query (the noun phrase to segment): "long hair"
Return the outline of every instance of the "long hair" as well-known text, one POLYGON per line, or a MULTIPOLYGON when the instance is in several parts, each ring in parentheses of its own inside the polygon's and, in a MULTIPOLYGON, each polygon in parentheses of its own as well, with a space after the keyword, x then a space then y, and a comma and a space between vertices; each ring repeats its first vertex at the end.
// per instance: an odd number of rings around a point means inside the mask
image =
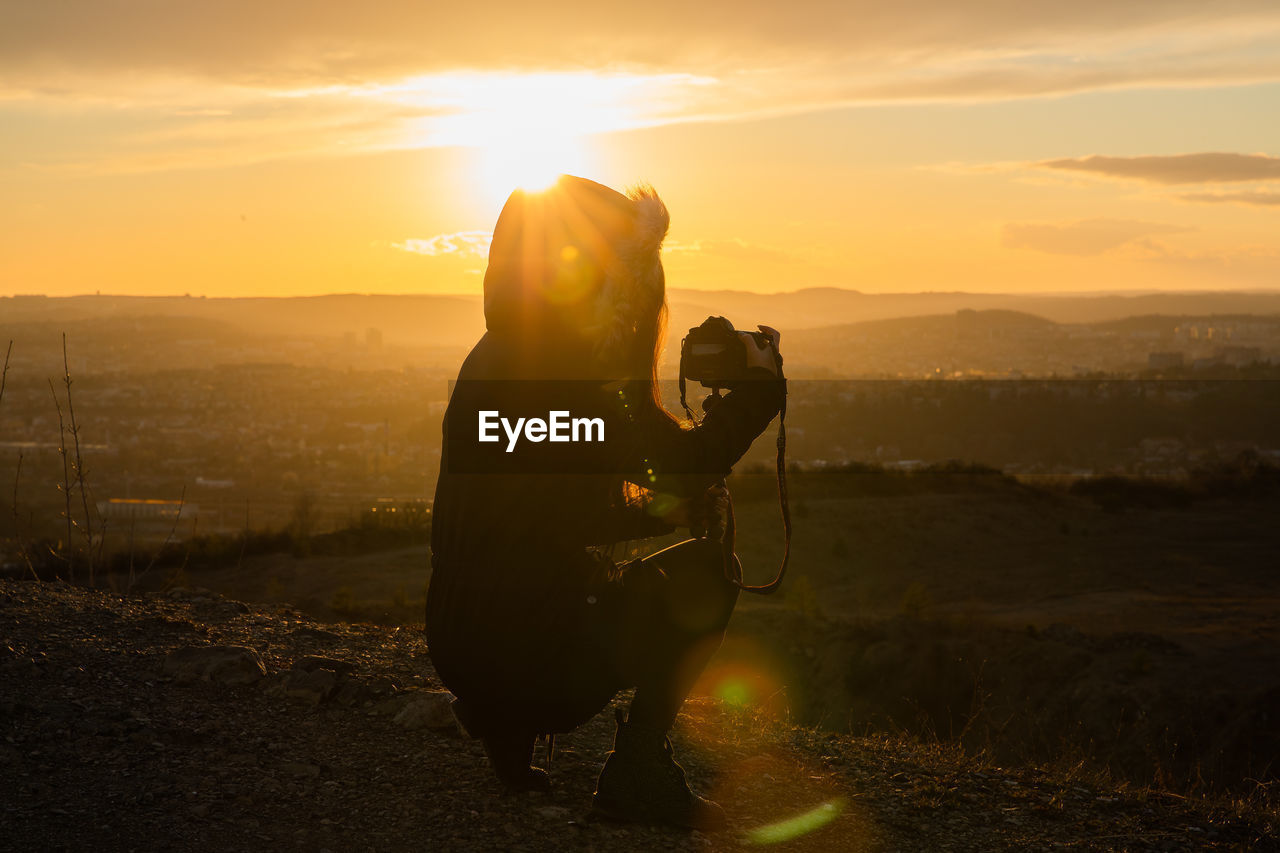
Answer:
POLYGON ((647 184, 638 184, 627 189, 627 198, 635 205, 641 257, 631 259, 637 265, 630 271, 639 281, 639 291, 649 297, 627 307, 639 310, 634 319, 634 337, 630 347, 631 361, 628 372, 632 380, 633 394, 660 415, 678 422, 663 404, 659 381, 659 368, 667 329, 668 311, 665 289, 665 273, 658 253, 669 224, 667 209, 652 186, 647 184))
MULTIPOLYGON (((649 419, 658 423, 668 422, 674 430, 687 426, 663 404, 659 378, 659 369, 667 327, 668 308, 664 293, 656 308, 636 318, 634 339, 632 343, 627 396, 648 411, 649 419)), ((652 511, 659 508, 651 503, 657 496, 657 491, 648 486, 635 483, 622 476, 615 476, 611 490, 614 501, 622 505, 645 507, 652 511)), ((641 445, 630 448, 629 454, 634 457, 643 455, 645 451, 641 445)), ((663 274, 659 264, 657 275, 662 278, 663 274)))

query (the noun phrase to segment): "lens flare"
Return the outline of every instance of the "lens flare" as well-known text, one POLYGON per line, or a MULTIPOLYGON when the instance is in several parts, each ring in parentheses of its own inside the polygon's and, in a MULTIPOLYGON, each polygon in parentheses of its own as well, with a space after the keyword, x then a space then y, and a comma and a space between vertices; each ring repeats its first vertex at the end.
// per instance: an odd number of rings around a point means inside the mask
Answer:
POLYGON ((693 692, 714 697, 731 707, 777 719, 785 719, 790 712, 790 685, 795 682, 788 674, 784 664, 766 648, 749 637, 730 634, 696 684, 693 692))
POLYGON ((788 819, 752 829, 745 834, 747 843, 762 845, 783 843, 811 833, 829 824, 844 810, 844 800, 837 798, 826 802, 804 813, 788 819))
POLYGON ((732 706, 742 708, 752 703, 752 692, 749 684, 744 680, 737 678, 729 677, 720 682, 716 688, 715 695, 723 701, 732 706))

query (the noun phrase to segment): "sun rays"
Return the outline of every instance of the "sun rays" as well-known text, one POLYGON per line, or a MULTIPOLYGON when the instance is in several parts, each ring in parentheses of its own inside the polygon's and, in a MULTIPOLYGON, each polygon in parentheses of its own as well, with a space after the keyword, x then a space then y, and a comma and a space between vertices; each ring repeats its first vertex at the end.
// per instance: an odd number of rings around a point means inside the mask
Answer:
POLYGON ((585 72, 447 74, 411 79, 398 86, 369 92, 369 96, 396 103, 420 112, 405 143, 411 147, 458 147, 471 150, 472 177, 477 191, 491 199, 500 199, 515 188, 538 190, 550 185, 558 175, 592 173, 597 165, 591 136, 639 127, 654 122, 676 91, 697 82, 683 75, 612 74, 585 72))

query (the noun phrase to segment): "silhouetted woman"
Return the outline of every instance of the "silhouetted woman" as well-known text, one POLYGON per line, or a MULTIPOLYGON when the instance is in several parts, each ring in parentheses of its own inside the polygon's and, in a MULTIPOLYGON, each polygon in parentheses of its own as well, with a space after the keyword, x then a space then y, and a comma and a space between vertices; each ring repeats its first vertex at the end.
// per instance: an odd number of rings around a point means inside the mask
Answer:
POLYGON ((666 318, 664 274, 658 253, 668 227, 668 210, 650 188, 624 195, 585 179, 565 176, 544 193, 514 192, 496 223, 483 285, 487 332, 464 361, 444 419, 444 442, 432 521, 432 574, 427 598, 426 625, 431 657, 442 680, 458 699, 454 709, 469 733, 482 739, 495 774, 511 790, 547 788, 547 774, 530 766, 536 735, 572 731, 603 709, 620 689, 636 688, 626 719, 619 712, 616 739, 599 779, 593 807, 607 817, 711 829, 724 823, 721 808, 691 792, 666 737, 688 692, 722 639, 739 591, 725 576, 721 546, 713 539, 691 539, 641 559, 615 564, 608 554, 613 544, 671 533, 678 527, 715 527, 724 493, 715 487, 779 411, 784 393, 779 368, 770 366, 726 396, 694 429, 680 424, 660 403, 655 374, 666 318), (478 443, 479 412, 505 417, 553 411, 603 420, 603 441, 554 444, 530 433, 478 443))

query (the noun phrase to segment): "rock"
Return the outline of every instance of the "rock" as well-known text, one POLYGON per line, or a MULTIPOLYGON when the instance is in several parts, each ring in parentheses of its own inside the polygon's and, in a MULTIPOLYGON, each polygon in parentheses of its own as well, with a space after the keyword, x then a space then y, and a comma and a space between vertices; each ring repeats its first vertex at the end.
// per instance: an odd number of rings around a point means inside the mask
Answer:
POLYGON ((163 672, 181 683, 191 683, 197 681, 208 681, 229 685, 250 685, 266 675, 266 671, 260 655, 253 649, 241 646, 204 646, 181 648, 169 653, 164 660, 163 672))
POLYGON ((368 694, 364 687, 354 680, 348 679, 342 681, 333 697, 333 701, 343 706, 349 706, 357 704, 367 698, 368 694))
POLYGON ((162 616, 150 616, 140 623, 148 629, 152 628, 173 631, 179 633, 206 633, 187 620, 173 619, 162 616))
POLYGON ((293 669, 310 672, 321 669, 331 671, 339 675, 349 674, 354 669, 354 665, 348 662, 317 655, 306 655, 295 662, 293 669))
POLYGON ((224 620, 249 613, 251 609, 242 602, 224 599, 214 599, 203 605, 202 611, 205 615, 224 620))
POLYGON ((360 682, 353 679, 345 679, 338 686, 338 692, 333 695, 333 701, 345 707, 350 707, 365 701, 370 697, 370 693, 360 682))
POLYGON ((410 730, 423 729, 457 729, 457 723, 451 708, 454 697, 450 693, 441 691, 425 692, 403 708, 394 718, 394 722, 410 730))
POLYGON ((397 716, 410 701, 409 697, 405 696, 398 696, 384 700, 373 705, 372 709, 369 713, 373 716, 389 716, 393 717, 397 716))
POLYGON ((331 696, 337 688, 338 677, 333 671, 325 669, 317 669, 310 671, 294 670, 289 673, 284 682, 282 692, 286 697, 316 704, 331 696))
POLYGON ((338 634, 328 630, 316 628, 308 626, 304 626, 294 629, 291 633, 292 637, 303 640, 309 640, 326 643, 335 643, 340 642, 342 638, 338 634))
POLYGON ((388 677, 375 677, 367 682, 367 690, 372 694, 378 696, 393 696, 399 691, 399 684, 395 679, 388 677))

